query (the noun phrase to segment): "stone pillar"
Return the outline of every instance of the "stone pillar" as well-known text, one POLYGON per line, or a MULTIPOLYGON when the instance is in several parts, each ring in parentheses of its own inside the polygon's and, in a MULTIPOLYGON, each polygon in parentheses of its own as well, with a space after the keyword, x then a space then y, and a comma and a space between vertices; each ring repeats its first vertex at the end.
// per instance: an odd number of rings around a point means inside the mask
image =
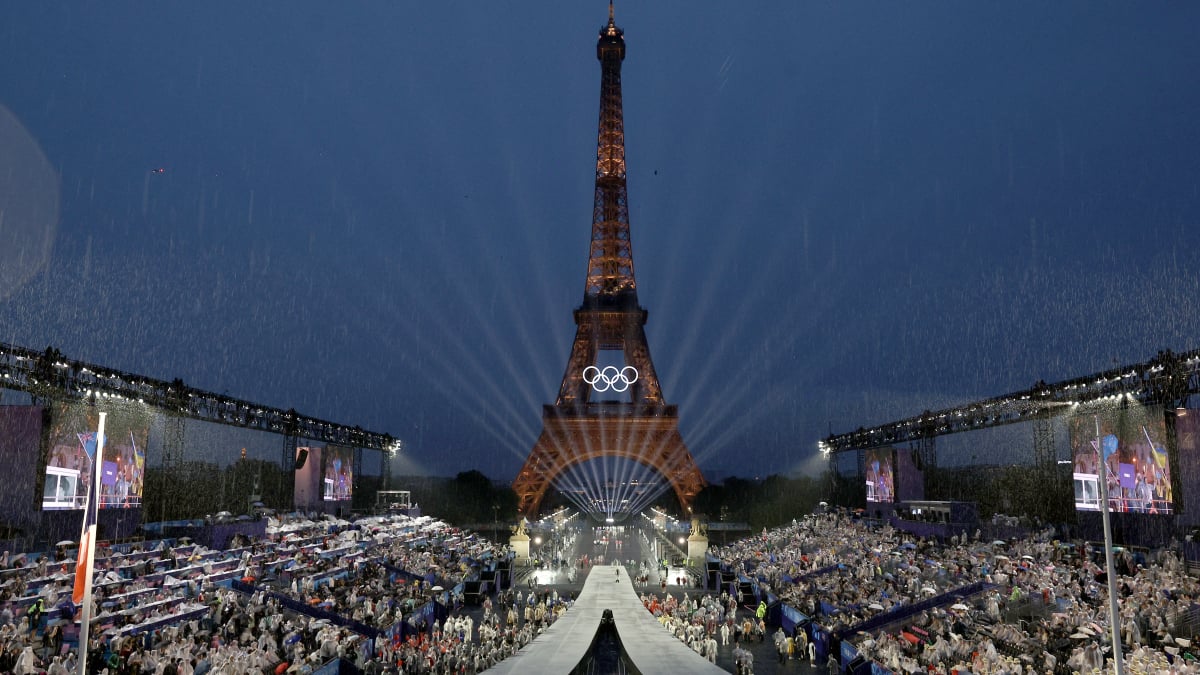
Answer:
POLYGON ((518 565, 524 565, 528 564, 530 557, 530 537, 522 530, 510 537, 509 542, 510 546, 515 554, 515 563, 518 565))
POLYGON ((692 518, 691 534, 688 538, 687 543, 687 555, 690 563, 694 566, 699 568, 703 574, 708 544, 708 539, 706 535, 706 526, 700 523, 699 518, 692 518))
POLYGON ((705 559, 708 546, 708 537, 695 531, 688 537, 687 544, 687 558, 703 572, 705 559))

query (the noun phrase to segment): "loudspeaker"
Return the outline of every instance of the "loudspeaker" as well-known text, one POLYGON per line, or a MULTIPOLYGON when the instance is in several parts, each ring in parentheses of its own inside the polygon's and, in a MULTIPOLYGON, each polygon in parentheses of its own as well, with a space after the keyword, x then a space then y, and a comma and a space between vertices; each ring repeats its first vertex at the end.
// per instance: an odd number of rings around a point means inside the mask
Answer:
POLYGON ((310 450, 306 447, 300 447, 298 450, 294 468, 297 470, 302 469, 305 464, 310 450))

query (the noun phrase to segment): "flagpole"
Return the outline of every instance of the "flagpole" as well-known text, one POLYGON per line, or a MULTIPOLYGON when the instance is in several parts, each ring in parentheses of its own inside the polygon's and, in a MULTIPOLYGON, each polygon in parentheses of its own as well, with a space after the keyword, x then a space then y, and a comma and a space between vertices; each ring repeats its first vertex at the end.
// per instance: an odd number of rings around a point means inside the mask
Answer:
POLYGON ((1100 432, 1098 414, 1094 416, 1096 429, 1097 445, 1100 460, 1098 474, 1104 540, 1110 627, 1114 666, 1116 675, 1124 675, 1125 673, 1120 632, 1116 576, 1113 552, 1113 545, 1107 488, 1107 464, 1100 432))
POLYGON ((78 651, 78 675, 87 675, 87 659, 92 608, 92 589, 96 541, 96 527, 95 520, 90 519, 90 509, 94 498, 97 520, 100 500, 102 455, 105 442, 105 426, 106 412, 100 412, 95 455, 92 472, 93 484, 89 495, 84 517, 85 530, 81 539, 85 543, 80 553, 86 557, 84 564, 84 591, 78 651))

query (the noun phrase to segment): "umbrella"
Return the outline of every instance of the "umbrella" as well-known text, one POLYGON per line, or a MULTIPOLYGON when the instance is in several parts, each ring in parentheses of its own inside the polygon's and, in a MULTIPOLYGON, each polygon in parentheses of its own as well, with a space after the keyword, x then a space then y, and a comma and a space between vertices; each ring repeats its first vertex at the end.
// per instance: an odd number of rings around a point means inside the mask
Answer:
POLYGON ((1023 554, 1022 559, 1029 560, 1034 560, 1034 557, 1030 555, 1024 555, 1023 554))
POLYGON ((1007 542, 1003 540, 995 540, 991 543, 995 546, 1000 546, 1007 545, 1007 542))
POLYGON ((883 610, 883 606, 878 603, 872 603, 868 605, 868 608, 874 610, 879 611, 883 610))
POLYGON ((952 604, 951 609, 958 611, 965 611, 969 609, 969 607, 962 603, 957 603, 953 605, 952 604))
POLYGON ((443 587, 439 585, 432 587, 431 591, 435 592, 439 592, 444 591, 443 587))
POLYGON ((58 547, 62 547, 73 546, 77 544, 77 542, 70 540, 64 540, 59 542, 54 546, 58 547))

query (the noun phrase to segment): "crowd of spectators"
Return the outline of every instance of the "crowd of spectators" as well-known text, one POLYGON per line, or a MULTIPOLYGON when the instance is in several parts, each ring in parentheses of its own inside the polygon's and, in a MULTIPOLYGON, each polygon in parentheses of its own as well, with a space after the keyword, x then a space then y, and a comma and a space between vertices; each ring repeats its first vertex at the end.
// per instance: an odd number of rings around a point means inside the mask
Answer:
MULTIPOLYGON (((462 598, 451 590, 476 573, 477 561, 504 557, 503 549, 433 519, 397 516, 354 522, 317 520, 270 527, 268 540, 232 542, 238 547, 219 552, 188 544, 117 552, 102 547, 96 562, 89 657, 89 672, 183 675, 307 672, 337 657, 349 660, 368 672, 441 673, 478 672, 519 649, 562 613, 570 601, 554 592, 524 596, 512 593, 499 596, 507 605, 492 613, 489 598, 484 618, 477 626, 466 614, 418 611, 434 600, 455 608, 462 598), (409 630, 388 630, 405 621, 409 630)), ((75 673, 77 651, 64 644, 64 629, 72 640, 80 610, 70 602, 74 565, 65 548, 46 556, 0 556, 0 673, 75 673)))
MULTIPOLYGON (((1107 578, 1103 566, 1103 552, 1086 543, 1057 541, 1051 529, 1021 539, 981 541, 979 532, 951 537, 944 541, 922 540, 881 524, 859 520, 844 511, 807 517, 788 526, 712 550, 721 560, 757 580, 762 590, 774 594, 832 633, 849 639, 863 655, 898 673, 1089 673, 1110 667, 1107 578), (903 609, 929 599, 935 605, 908 617, 903 609), (878 616, 873 629, 862 633, 855 628, 878 616), (978 590, 962 598, 948 592, 970 587, 978 590), (898 620, 888 624, 886 616, 894 612, 898 620)), ((1173 550, 1135 553, 1124 549, 1116 552, 1122 641, 1128 671, 1139 673, 1200 673, 1191 652, 1191 635, 1178 636, 1180 630, 1195 630, 1184 620, 1200 603, 1200 587, 1173 550)))
POLYGON ((667 592, 662 598, 654 594, 642 594, 641 599, 643 604, 669 632, 712 663, 716 664, 719 648, 729 646, 731 639, 736 647, 740 647, 742 641, 763 640, 765 633, 763 618, 748 614, 739 619, 736 599, 727 593, 694 595, 690 598, 681 594, 678 598, 667 592))
POLYGON ((474 675, 513 655, 551 625, 572 603, 572 599, 559 597, 557 591, 531 592, 524 596, 518 591, 510 589, 498 595, 498 602, 494 604, 489 596, 483 602, 483 615, 478 624, 466 613, 453 613, 440 625, 435 625, 429 635, 423 632, 402 642, 380 644, 377 657, 367 664, 367 673, 396 672, 423 674, 457 674, 474 675))
MULTIPOLYGON (((488 668, 534 639, 571 604, 553 590, 507 591, 486 599, 480 621, 463 612, 455 587, 475 574, 481 561, 504 556, 504 549, 430 519, 417 522, 396 517, 333 525, 320 521, 273 532, 271 541, 241 542, 231 550, 215 551, 188 544, 102 553, 97 563, 89 662, 91 672, 168 674, 307 672, 336 657, 355 662, 368 673, 473 673, 488 668), (371 644, 360 629, 313 618, 305 606, 359 623, 382 635, 371 644), (216 586, 232 578, 252 585, 250 594, 216 586), (449 615, 422 611, 432 599, 449 609, 449 615)), ((965 534, 940 541, 919 539, 890 527, 837 512, 813 516, 711 551, 718 558, 757 582, 760 592, 772 594, 872 660, 897 673, 1090 673, 1111 668, 1106 578, 1102 552, 1085 543, 1057 541, 1051 529, 1017 539, 989 541, 965 534), (905 610, 927 600, 921 611, 905 610)), ((1200 586, 1173 551, 1116 552, 1121 633, 1127 670, 1133 673, 1199 673, 1192 651, 1193 626, 1185 620, 1200 607, 1200 586)), ((75 652, 67 647, 78 608, 70 603, 73 563, 65 549, 47 555, 0 558, 0 673, 73 673, 75 652)), ((641 600, 667 630, 711 662, 731 643, 738 672, 753 672, 753 657, 745 644, 773 638, 781 659, 813 657, 813 643, 804 632, 768 634, 761 606, 740 607, 730 594, 678 596, 645 594, 641 600)))

